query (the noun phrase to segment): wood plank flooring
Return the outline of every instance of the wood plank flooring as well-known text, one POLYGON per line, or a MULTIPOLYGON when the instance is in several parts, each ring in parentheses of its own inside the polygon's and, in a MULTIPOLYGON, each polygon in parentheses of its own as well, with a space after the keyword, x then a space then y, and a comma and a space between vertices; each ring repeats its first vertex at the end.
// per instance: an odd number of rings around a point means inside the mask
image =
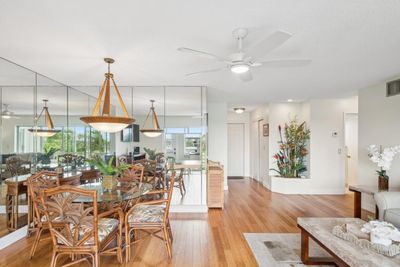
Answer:
MULTIPOLYGON (((130 263, 119 265, 115 257, 109 256, 101 256, 101 266, 258 266, 243 236, 247 232, 299 232, 296 223, 297 217, 305 216, 324 217, 351 217, 353 213, 353 194, 339 196, 291 195, 291 196, 272 193, 256 182, 250 179, 229 180, 229 192, 225 192, 225 210, 210 210, 208 214, 171 214, 172 231, 174 235, 173 252, 173 259, 169 261, 163 244, 160 240, 153 238, 148 239, 139 244, 134 246, 132 254, 134 258, 130 263)), ((32 238, 21 240, 0 252, 0 266, 15 267, 19 266, 41 267, 48 266, 50 262, 51 250, 50 240, 40 242, 37 254, 32 260, 28 260, 29 251, 32 242, 32 238)), ((78 266, 89 266, 87 263, 78 266)))

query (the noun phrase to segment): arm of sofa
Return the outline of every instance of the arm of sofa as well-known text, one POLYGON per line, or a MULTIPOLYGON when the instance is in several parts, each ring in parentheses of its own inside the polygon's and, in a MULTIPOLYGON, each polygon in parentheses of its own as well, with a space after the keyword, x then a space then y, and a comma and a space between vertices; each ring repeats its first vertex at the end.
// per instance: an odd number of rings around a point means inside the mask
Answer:
POLYGON ((383 220, 385 215, 385 212, 387 209, 400 208, 400 192, 379 192, 375 194, 374 193, 374 198, 379 210, 379 220, 383 220))

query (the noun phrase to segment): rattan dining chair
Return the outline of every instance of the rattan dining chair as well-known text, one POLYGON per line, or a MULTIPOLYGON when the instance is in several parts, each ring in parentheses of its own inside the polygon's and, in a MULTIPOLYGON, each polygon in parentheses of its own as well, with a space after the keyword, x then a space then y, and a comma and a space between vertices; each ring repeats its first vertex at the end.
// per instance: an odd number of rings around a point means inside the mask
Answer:
POLYGON ((32 217, 32 227, 36 233, 34 242, 32 246, 29 259, 31 259, 34 255, 39 242, 42 236, 42 231, 49 229, 49 225, 44 214, 40 197, 40 193, 44 190, 51 188, 57 187, 59 185, 59 181, 58 174, 54 172, 46 171, 42 171, 30 176, 27 180, 27 184, 29 196, 30 214, 32 217))
POLYGON ((173 173, 170 178, 168 190, 163 190, 151 191, 145 195, 166 195, 166 197, 156 200, 141 202, 134 205, 125 215, 126 262, 129 262, 131 257, 131 245, 144 239, 146 237, 139 239, 138 236, 138 230, 145 232, 148 235, 145 237, 154 236, 164 241, 169 258, 172 258, 172 243, 173 239, 171 227, 169 219, 169 211, 174 185, 175 172, 173 173), (134 239, 132 242, 132 234, 134 234, 134 239), (162 232, 161 236, 156 234, 162 232))
POLYGON ((179 169, 179 175, 174 179, 174 183, 173 186, 177 188, 179 188, 182 198, 186 193, 186 189, 184 181, 184 168, 180 168, 182 169, 179 169))
POLYGON ((143 165, 139 164, 133 164, 135 165, 130 165, 126 170, 125 169, 119 178, 118 176, 118 180, 121 182, 143 182, 144 172, 145 169, 143 165))
POLYGON ((100 255, 116 255, 119 262, 122 263, 122 234, 123 212, 119 207, 100 214, 98 214, 97 199, 97 191, 86 190, 67 185, 45 190, 41 193, 41 200, 49 225, 53 246, 53 251, 51 263, 50 267, 55 267, 59 256, 66 254, 70 256, 71 261, 62 266, 69 266, 84 261, 88 261, 94 267, 100 266, 100 255), (85 202, 94 204, 89 207, 85 202), (62 229, 58 225, 63 225, 62 229))

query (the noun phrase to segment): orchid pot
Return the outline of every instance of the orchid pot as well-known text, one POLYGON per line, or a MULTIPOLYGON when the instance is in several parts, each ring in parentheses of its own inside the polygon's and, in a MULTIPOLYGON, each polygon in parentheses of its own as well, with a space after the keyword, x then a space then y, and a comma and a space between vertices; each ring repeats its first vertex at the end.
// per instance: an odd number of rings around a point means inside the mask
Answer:
POLYGON ((378 190, 381 191, 388 191, 389 187, 389 177, 387 175, 385 170, 379 170, 381 171, 377 171, 378 175, 378 190))
POLYGON ((377 164, 379 168, 376 172, 378 175, 378 187, 379 191, 388 191, 389 187, 389 178, 386 171, 390 170, 392 162, 395 156, 400 153, 400 146, 396 146, 392 147, 382 148, 382 146, 378 147, 375 145, 370 145, 368 148, 369 153, 368 155, 371 161, 377 164))

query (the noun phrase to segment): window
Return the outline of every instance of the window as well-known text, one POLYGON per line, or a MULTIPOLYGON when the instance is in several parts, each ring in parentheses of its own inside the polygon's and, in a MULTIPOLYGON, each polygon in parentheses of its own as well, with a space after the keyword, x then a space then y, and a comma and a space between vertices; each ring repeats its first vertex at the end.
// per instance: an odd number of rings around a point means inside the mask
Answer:
MULTIPOLYGON (((102 133, 90 127, 78 126, 80 127, 54 127, 62 131, 53 136, 45 138, 37 138, 37 147, 36 151, 41 152, 45 152, 51 149, 56 150, 56 154, 68 152, 87 157, 89 157, 96 152, 102 154, 110 152, 110 133, 102 133)), ((16 145, 16 149, 17 153, 24 153, 35 152, 34 147, 35 139, 33 134, 28 131, 31 127, 21 126, 17 126, 16 137, 17 140, 16 145)))

